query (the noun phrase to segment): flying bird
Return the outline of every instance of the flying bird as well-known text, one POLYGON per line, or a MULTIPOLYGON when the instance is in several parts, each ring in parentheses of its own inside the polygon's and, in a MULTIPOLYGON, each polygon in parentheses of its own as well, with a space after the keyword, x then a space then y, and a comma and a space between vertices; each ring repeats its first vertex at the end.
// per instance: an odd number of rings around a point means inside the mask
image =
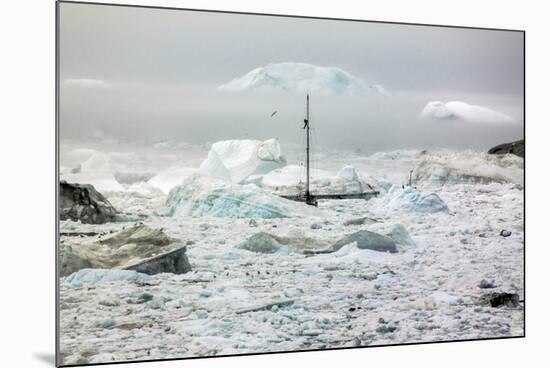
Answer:
POLYGON ((272 114, 269 116, 272 117, 277 113, 277 110, 276 109, 273 113, 272 111, 272 114))

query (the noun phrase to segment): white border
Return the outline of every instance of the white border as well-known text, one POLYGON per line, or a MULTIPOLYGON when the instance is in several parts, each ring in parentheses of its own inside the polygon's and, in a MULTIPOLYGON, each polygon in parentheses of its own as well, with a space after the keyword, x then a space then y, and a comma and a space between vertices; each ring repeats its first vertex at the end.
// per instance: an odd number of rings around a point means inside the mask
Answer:
MULTIPOLYGON (((547 315, 549 306, 546 265, 550 257, 547 231, 548 185, 547 155, 549 82, 548 22, 543 3, 539 6, 523 2, 487 1, 378 1, 370 3, 344 0, 328 2, 273 0, 259 2, 242 0, 166 1, 146 1, 126 0, 132 4, 344 18, 520 29, 526 29, 527 65, 527 170, 527 337, 523 339, 375 348, 369 349, 179 361, 156 363, 133 364, 128 367, 258 367, 305 366, 332 367, 337 365, 451 367, 516 367, 545 360, 546 330, 550 325, 547 315)), ((54 347, 54 201, 54 2, 46 0, 26 1, 10 0, 0 4, 0 39, 3 50, 0 60, 2 73, 2 132, 0 139, 2 177, 0 181, 2 238, 2 297, 0 301, 1 334, 3 343, 2 366, 10 367, 21 366, 29 367, 52 366, 54 347)))

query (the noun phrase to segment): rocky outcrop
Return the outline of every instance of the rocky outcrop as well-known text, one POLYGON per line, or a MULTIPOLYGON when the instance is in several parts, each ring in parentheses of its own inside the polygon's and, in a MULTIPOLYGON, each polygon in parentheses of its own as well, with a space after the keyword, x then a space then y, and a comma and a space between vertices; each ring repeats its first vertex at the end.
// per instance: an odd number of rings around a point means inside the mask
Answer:
POLYGON ((179 274, 190 271, 191 267, 186 255, 186 247, 177 240, 166 235, 162 229, 154 229, 142 223, 138 223, 106 238, 93 241, 72 238, 63 245, 60 251, 61 259, 61 276, 66 276, 83 268, 118 269, 134 270, 142 273, 153 274, 167 272, 179 274))
POLYGON ((488 154, 513 154, 520 157, 524 158, 525 154, 525 144, 524 140, 519 140, 514 142, 506 143, 498 145, 488 150, 488 154))
POLYGON ((118 212, 101 193, 98 192, 92 185, 86 184, 72 184, 65 181, 61 181, 59 191, 59 202, 60 220, 66 220, 79 221, 88 224, 100 224, 117 221, 118 212))
POLYGON ((494 308, 504 306, 513 307, 517 307, 519 303, 519 295, 515 293, 506 293, 504 292, 500 293, 490 293, 482 295, 478 300, 478 304, 485 306, 489 306, 494 308))

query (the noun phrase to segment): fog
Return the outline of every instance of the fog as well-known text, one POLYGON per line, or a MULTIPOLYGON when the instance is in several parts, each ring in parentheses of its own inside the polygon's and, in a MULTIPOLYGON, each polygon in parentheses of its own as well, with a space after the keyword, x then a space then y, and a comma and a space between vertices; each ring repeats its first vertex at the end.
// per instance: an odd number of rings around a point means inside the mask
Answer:
POLYGON ((230 93, 216 91, 218 86, 251 70, 272 62, 291 61, 338 67, 371 84, 381 84, 390 92, 390 96, 371 94, 356 96, 311 96, 311 120, 318 142, 323 146, 371 151, 396 149, 441 147, 487 149, 494 144, 523 138, 523 33, 479 30, 253 16, 76 4, 61 4, 59 44, 60 66, 60 139, 113 139, 147 144, 166 139, 199 144, 230 138, 280 138, 283 143, 299 143, 306 96, 290 93, 258 92, 251 91, 230 93), (494 125, 456 120, 421 121, 418 116, 427 102, 436 100, 445 102, 456 100, 487 107, 516 119, 516 124, 494 125))

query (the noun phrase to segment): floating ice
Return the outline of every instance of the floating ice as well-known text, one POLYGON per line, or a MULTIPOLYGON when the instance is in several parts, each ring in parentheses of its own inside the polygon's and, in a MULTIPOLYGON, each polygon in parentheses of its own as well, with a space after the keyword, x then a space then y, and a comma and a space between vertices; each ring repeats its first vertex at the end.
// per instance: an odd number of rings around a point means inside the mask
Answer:
POLYGON ((468 151, 461 151, 427 155, 418 163, 413 172, 413 176, 414 182, 421 182, 436 185, 463 184, 484 184, 494 182, 500 183, 507 182, 518 184, 523 183, 524 166, 524 162, 522 158, 517 156, 508 154, 504 155, 493 155, 482 152, 468 151))
POLYGON ((308 93, 328 95, 354 95, 368 91, 372 91, 378 94, 388 95, 381 85, 370 86, 362 80, 343 70, 335 67, 322 67, 304 63, 286 62, 282 63, 271 63, 266 66, 257 68, 253 70, 241 77, 236 78, 225 84, 221 85, 218 89, 222 91, 240 91, 257 89, 264 90, 271 90, 295 93, 308 93))
POLYGON ((315 209, 302 203, 290 201, 264 191, 253 184, 241 185, 229 183, 217 179, 194 174, 187 178, 183 183, 172 190, 167 198, 166 205, 168 209, 168 214, 174 216, 207 216, 237 218, 277 218, 292 217, 299 214, 305 214, 314 215, 315 209))
POLYGON ((81 287, 85 285, 92 285, 110 282, 146 281, 150 281, 151 277, 145 274, 139 273, 135 271, 110 269, 82 269, 68 276, 64 283, 70 288, 74 288, 81 287))
POLYGON ((455 101, 444 103, 440 101, 432 101, 425 106, 420 114, 420 118, 449 119, 458 119, 469 122, 488 124, 510 124, 517 123, 511 117, 483 106, 472 105, 459 101, 455 101))
POLYGON ((387 212, 401 211, 408 212, 421 212, 425 213, 446 212, 448 211, 448 207, 442 199, 436 193, 426 194, 411 187, 406 187, 403 189, 399 186, 391 186, 391 188, 386 195, 385 195, 376 202, 373 203, 373 209, 378 209, 387 212))
POLYGON ((280 145, 276 139, 271 139, 264 142, 256 140, 234 140, 222 141, 214 143, 209 151, 207 159, 201 164, 200 171, 202 174, 218 178, 235 183, 239 183, 252 175, 265 174, 282 166, 285 162, 284 158, 281 154, 280 145))

